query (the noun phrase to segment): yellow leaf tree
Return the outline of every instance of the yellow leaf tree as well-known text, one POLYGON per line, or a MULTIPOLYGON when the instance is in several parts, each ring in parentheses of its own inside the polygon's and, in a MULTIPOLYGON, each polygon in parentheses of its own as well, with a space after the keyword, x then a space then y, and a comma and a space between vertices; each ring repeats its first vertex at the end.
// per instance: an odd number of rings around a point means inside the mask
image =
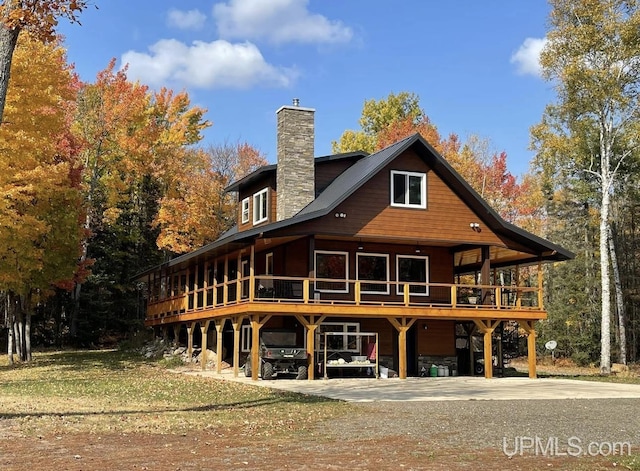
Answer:
POLYGON ((77 22, 77 15, 87 7, 87 0, 3 0, 0 4, 0 126, 3 121, 3 114, 10 75, 12 58, 21 31, 25 30, 30 32, 31 37, 47 43, 55 40, 55 29, 59 18, 65 18, 73 22, 77 22))
POLYGON ((7 97, 6 122, 0 129, 0 186, 3 196, 0 202, 0 290, 9 298, 8 321, 11 344, 8 351, 11 359, 14 347, 21 360, 30 360, 30 339, 29 334, 31 314, 35 304, 52 294, 55 287, 73 279, 80 251, 81 228, 80 224, 81 204, 79 189, 79 170, 74 146, 68 135, 69 115, 75 96, 74 77, 62 49, 55 43, 44 44, 27 34, 22 35, 16 47, 12 70, 13 78, 7 97))

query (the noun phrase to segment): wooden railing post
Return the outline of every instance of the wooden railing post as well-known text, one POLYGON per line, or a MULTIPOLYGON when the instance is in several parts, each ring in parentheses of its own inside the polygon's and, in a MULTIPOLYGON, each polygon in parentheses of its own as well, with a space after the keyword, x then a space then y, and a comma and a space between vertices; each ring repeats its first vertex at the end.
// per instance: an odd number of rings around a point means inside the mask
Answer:
POLYGON ((542 265, 539 261, 538 266, 538 300, 538 309, 542 310, 544 309, 543 296, 543 278, 542 265))
POLYGON ((309 300, 310 292, 309 294, 310 288, 310 280, 306 277, 303 281, 303 300, 305 304, 309 304, 309 300))
POLYGON ((500 309, 501 307, 501 302, 502 288, 498 286, 498 287, 495 288, 495 304, 496 308, 500 309))
POLYGON ((250 269, 249 278, 249 301, 253 303, 256 290, 255 275, 255 245, 252 245, 251 248, 250 256, 249 271, 250 269))
POLYGON ((451 288, 451 300, 450 298, 452 308, 456 308, 457 304, 457 287, 456 285, 452 285, 451 288))
POLYGON ((356 280, 355 283, 354 296, 355 294, 355 303, 356 305, 360 305, 361 297, 361 285, 359 280, 356 280))
POLYGON ((405 306, 409 306, 410 300, 410 286, 408 282, 404 284, 403 288, 404 302, 405 306))
POLYGON ((224 275, 223 282, 224 280, 223 292, 223 305, 226 306, 228 302, 228 292, 229 270, 229 264, 228 255, 225 255, 224 270, 224 275))

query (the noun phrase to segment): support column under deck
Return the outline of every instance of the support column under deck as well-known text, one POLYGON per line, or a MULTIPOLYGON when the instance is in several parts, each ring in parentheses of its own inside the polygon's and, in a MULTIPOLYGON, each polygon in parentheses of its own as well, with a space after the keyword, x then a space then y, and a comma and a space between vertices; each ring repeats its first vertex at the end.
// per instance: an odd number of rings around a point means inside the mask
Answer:
POLYGON ((484 364, 485 378, 489 379, 493 378, 493 361, 492 350, 493 346, 492 341, 492 336, 495 329, 501 321, 499 320, 494 320, 488 319, 486 320, 476 320, 474 321, 480 332, 483 333, 484 339, 484 364))
POLYGON ((537 361, 536 354, 536 339, 535 320, 529 321, 521 321, 520 324, 527 333, 528 359, 528 368, 529 378, 535 379, 537 376, 536 365, 537 361))
MULTIPOLYGON (((210 320, 207 320, 200 324, 202 340, 201 361, 201 369, 206 371, 207 357, 207 347, 208 335, 207 335, 210 323, 210 320)), ((216 362, 219 363, 219 360, 216 362)))
POLYGON ((306 328, 308 364, 307 370, 308 380, 315 380, 315 333, 318 327, 324 320, 327 316, 318 316, 310 315, 306 316, 300 315, 296 315, 296 317, 301 324, 306 328))
POLYGON ((407 379, 407 332, 415 322, 415 318, 402 317, 398 318, 389 317, 388 320, 394 326, 398 332, 398 374, 400 379, 407 379))

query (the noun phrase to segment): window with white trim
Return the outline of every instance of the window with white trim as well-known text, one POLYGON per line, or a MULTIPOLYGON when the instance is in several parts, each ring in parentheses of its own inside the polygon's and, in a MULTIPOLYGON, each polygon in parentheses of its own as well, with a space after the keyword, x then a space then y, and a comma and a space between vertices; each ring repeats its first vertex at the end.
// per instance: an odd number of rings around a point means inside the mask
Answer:
POLYGON ((250 199, 249 197, 242 199, 241 208, 241 220, 243 224, 249 223, 250 217, 250 199))
POLYGON ((326 336, 327 340, 327 351, 354 352, 361 353, 361 337, 356 335, 349 335, 360 332, 360 323, 338 322, 323 322, 316 330, 316 351, 323 352, 325 347, 324 342, 325 337, 324 332, 341 333, 344 335, 330 335, 326 336))
POLYGON ((251 352, 252 337, 252 333, 251 326, 247 324, 241 326, 241 352, 251 352))
POLYGON ((258 224, 263 222, 268 219, 268 187, 258 192, 253 195, 253 225, 258 224))
POLYGON ((391 206, 399 207, 418 208, 426 209, 426 174, 424 173, 391 170, 391 206))
POLYGON ((425 296, 429 296, 429 289, 427 285, 429 281, 428 256, 398 255, 396 259, 396 275, 398 283, 397 288, 397 294, 402 296, 404 288, 403 282, 409 283, 409 291, 411 295, 425 296))
POLYGON ((388 254, 368 253, 362 253, 358 252, 356 255, 356 279, 361 280, 361 294, 389 294, 389 271, 388 254), (366 283, 366 281, 371 281, 371 283, 366 283))
POLYGON ((322 292, 347 293, 349 290, 347 279, 348 273, 348 252, 328 251, 315 251, 315 276, 318 281, 315 282, 315 290, 322 292), (341 281, 329 281, 333 279, 341 281))

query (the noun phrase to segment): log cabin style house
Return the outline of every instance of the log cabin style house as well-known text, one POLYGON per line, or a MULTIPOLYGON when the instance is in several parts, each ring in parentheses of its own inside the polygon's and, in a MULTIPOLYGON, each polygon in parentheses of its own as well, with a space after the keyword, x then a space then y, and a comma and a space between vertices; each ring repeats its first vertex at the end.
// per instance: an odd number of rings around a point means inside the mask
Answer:
MULTIPOLYGON (((412 135, 372 155, 356 152, 314 158, 314 110, 295 103, 277 110, 277 164, 264 166, 227 187, 238 195, 237 224, 213 243, 142 273, 138 278, 147 284, 145 324, 177 342, 185 337, 190 352, 197 343, 205 353, 209 347, 232 366, 236 377, 248 358, 253 365, 260 364, 259 342, 261 329, 295 329, 300 344, 308 351, 308 379, 344 374, 339 367, 327 374, 327 358, 341 358, 338 367, 351 364, 349 355, 362 356, 401 377, 422 375, 434 365, 447 365, 451 373, 492 375, 502 359, 497 333, 513 328, 526 335, 530 377, 536 377, 536 321, 547 318, 543 303, 542 263, 568 260, 574 254, 503 220, 420 135, 412 135)), ((261 371, 252 367, 251 376, 256 381, 261 371)))

